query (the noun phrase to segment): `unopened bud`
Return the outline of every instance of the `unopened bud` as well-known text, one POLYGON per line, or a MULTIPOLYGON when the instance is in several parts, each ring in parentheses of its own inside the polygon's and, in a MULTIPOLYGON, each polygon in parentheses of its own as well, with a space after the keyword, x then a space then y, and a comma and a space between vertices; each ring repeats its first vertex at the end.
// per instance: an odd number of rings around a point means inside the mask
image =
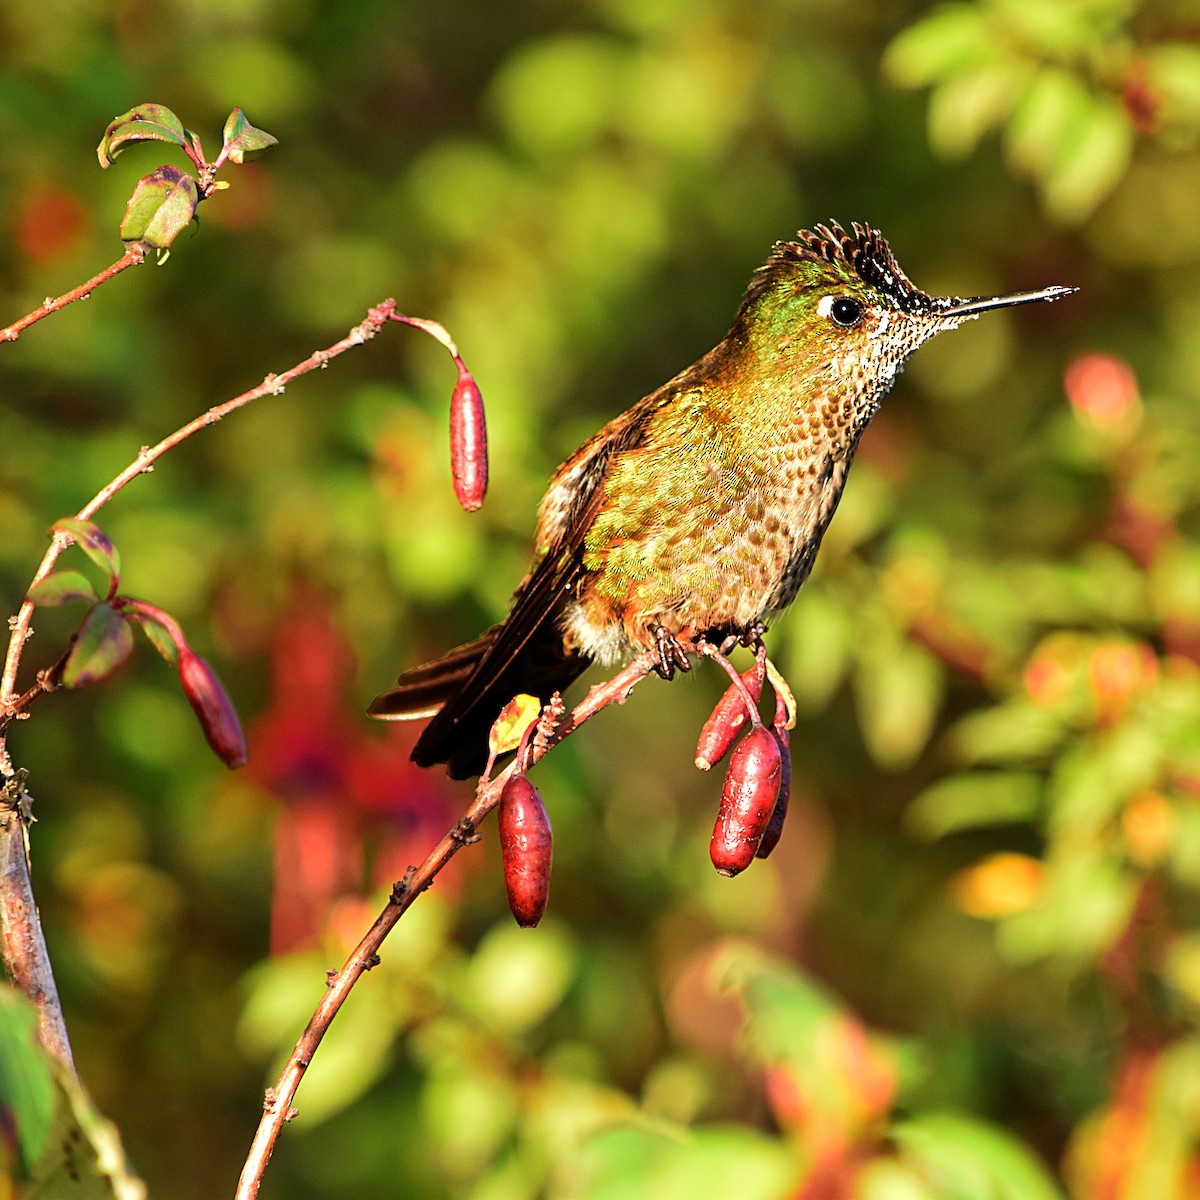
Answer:
POLYGON ((473 376, 459 360, 459 379, 453 392, 450 409, 450 440, 452 475, 456 498, 466 511, 475 511, 482 505, 488 482, 487 440, 485 414, 481 396, 473 376))
MULTIPOLYGON (((749 717, 743 692, 732 682, 703 726, 697 745, 695 764, 700 770, 708 770, 723 758, 744 727, 749 717)), ((755 701, 761 696, 765 675, 765 659, 760 657, 740 678, 755 701)))
POLYGON ((721 802, 710 845, 712 863, 721 874, 733 876, 745 869, 754 858, 776 806, 780 791, 782 767, 780 744, 770 729, 760 726, 751 730, 734 751, 724 784, 721 802))
POLYGON ((206 740, 217 755, 230 769, 242 766, 247 760, 246 742, 236 711, 224 688, 210 666, 185 643, 178 645, 178 666, 181 683, 185 694, 199 721, 206 740))
POLYGON ((513 775, 504 786, 499 805, 500 842, 506 887, 510 908, 518 924, 524 928, 536 926, 544 913, 548 897, 552 855, 552 839, 550 821, 537 791, 524 775, 513 775))

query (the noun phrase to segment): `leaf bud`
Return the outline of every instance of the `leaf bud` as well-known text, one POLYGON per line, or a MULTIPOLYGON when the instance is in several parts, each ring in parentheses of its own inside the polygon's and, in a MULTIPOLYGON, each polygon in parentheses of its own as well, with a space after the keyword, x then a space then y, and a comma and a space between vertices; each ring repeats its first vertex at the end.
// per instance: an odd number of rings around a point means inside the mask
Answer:
POLYGON ((230 769, 242 766, 247 760, 247 747, 236 711, 229 697, 212 668, 186 644, 178 644, 178 669, 183 690, 199 721, 206 740, 217 755, 230 769))

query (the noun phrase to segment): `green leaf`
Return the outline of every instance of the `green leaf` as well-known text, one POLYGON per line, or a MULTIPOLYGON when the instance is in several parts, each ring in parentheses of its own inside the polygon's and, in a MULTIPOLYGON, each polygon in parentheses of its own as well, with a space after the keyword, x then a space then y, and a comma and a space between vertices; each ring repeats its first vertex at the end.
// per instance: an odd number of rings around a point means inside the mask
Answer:
POLYGON ((984 134, 1008 118, 1031 73, 1031 68, 1023 62, 1013 60, 1000 62, 954 76, 934 88, 930 97, 928 116, 929 139, 935 151, 948 158, 963 158, 973 150, 984 134))
POLYGON ((807 712, 819 711, 826 704, 845 676, 850 645, 853 640, 853 621, 845 606, 819 586, 810 585, 802 590, 794 604, 787 623, 786 670, 788 677, 796 681, 795 695, 800 708, 807 712))
POLYGON ((1058 66, 1045 66, 1035 74, 1025 95, 1015 109, 1006 131, 1007 146, 1010 159, 1018 169, 1040 180, 1048 176, 1068 145, 1075 140, 1085 121, 1090 99, 1089 89, 1072 73, 1058 66))
POLYGON ((944 676, 938 663, 925 651, 896 632, 880 630, 862 639, 856 649, 858 661, 854 679, 855 696, 863 737, 874 759, 886 768, 899 768, 911 762, 926 744, 936 719, 944 687, 944 676))
POLYGON ((481 942, 471 962, 463 1001, 474 1000, 503 1030, 520 1031, 538 1025, 561 1002, 577 971, 577 951, 565 932, 552 924, 544 925, 536 939, 529 938, 522 930, 507 922, 492 930, 481 942))
POLYGON ((23 1001, 9 986, 0 986, 0 1112, 5 1130, 15 1133, 17 1155, 13 1164, 17 1178, 28 1178, 33 1167, 45 1150, 54 1115, 54 1086, 47 1060, 37 1041, 37 1017, 31 1006, 23 1001))
POLYGON ((917 835, 932 839, 963 829, 1031 820, 1038 812, 1043 786, 1040 776, 1030 772, 1008 771, 987 772, 979 771, 959 774, 940 781, 918 795, 910 805, 905 815, 906 824, 917 835))
POLYGON ((36 1016, 28 1000, 8 985, 0 985, 0 1117, 4 1130, 4 1182, 18 1185, 19 1196, 48 1200, 145 1200, 145 1188, 131 1173, 115 1127, 96 1111, 77 1080, 42 1047, 36 1035, 36 1016))
POLYGON ((99 603, 90 611, 76 635, 63 670, 63 684, 73 688, 91 685, 113 673, 125 660, 131 652, 133 643, 132 633, 128 621, 105 603, 99 603))
POLYGON ((648 1123, 642 1126, 616 1125, 591 1135, 583 1145, 575 1195, 581 1200, 622 1200, 633 1196, 641 1200, 678 1200, 682 1197, 737 1197, 741 1200, 769 1200, 795 1192, 797 1166, 784 1143, 747 1129, 727 1128, 690 1129, 663 1122, 653 1126, 648 1123))
POLYGON ((930 1113, 893 1126, 891 1134, 900 1150, 902 1160, 914 1168, 933 1185, 936 1195, 963 1200, 1061 1200, 1062 1195, 1046 1170, 1029 1149, 1008 1134, 984 1122, 949 1113, 930 1113))
POLYGON ((240 108, 235 108, 227 120, 223 134, 223 142, 227 157, 238 165, 259 158, 271 147, 278 144, 278 140, 268 133, 251 125, 240 108))
POLYGON ((997 931, 999 949, 1013 962, 1025 962, 1051 956, 1087 963, 1110 946, 1128 924, 1138 892, 1138 880, 1112 859, 1100 857, 1093 849, 1062 846, 1046 864, 1043 895, 1036 906, 1002 919, 997 931))
POLYGON ((123 241, 142 241, 160 250, 169 247, 177 235, 190 224, 199 201, 198 187, 194 178, 176 167, 165 164, 139 181, 129 201, 120 228, 120 235, 123 241))
POLYGON ((1165 124, 1180 123, 1194 125, 1200 121, 1200 47, 1189 43, 1176 42, 1152 46, 1146 50, 1146 84, 1152 93, 1161 99, 1161 116, 1165 124))
POLYGON ((55 522, 50 531, 51 537, 56 533, 67 534, 104 573, 109 593, 114 590, 119 579, 121 567, 120 555, 113 543, 103 531, 91 521, 74 518, 64 518, 55 522))
POLYGON ((1080 125, 1063 145, 1044 186, 1045 203, 1050 213, 1061 221, 1075 224, 1087 217, 1122 179, 1132 158, 1134 131, 1129 115, 1120 103, 1112 97, 1098 96, 1090 102, 1080 125))
POLYGON ((977 8, 960 5, 942 9, 918 21, 898 35, 889 45, 884 55, 883 66, 888 78, 899 85, 912 88, 930 85, 995 60, 998 44, 988 21, 977 8))
POLYGON ((164 106, 156 104, 142 104, 116 118, 107 128, 97 148, 97 154, 102 168, 107 168, 125 148, 134 143, 155 140, 183 147, 187 146, 186 131, 176 115, 164 106))
POLYGON ((962 761, 973 764, 993 763, 1000 764, 1041 759, 1051 753, 1064 739, 1067 728, 1054 712, 1019 698, 1003 704, 968 715, 956 724, 948 736, 955 755, 962 761))
POLYGON ((42 607, 55 607, 79 600, 95 604, 100 598, 91 582, 85 576, 78 572, 66 570, 50 572, 29 589, 26 598, 29 602, 42 607))

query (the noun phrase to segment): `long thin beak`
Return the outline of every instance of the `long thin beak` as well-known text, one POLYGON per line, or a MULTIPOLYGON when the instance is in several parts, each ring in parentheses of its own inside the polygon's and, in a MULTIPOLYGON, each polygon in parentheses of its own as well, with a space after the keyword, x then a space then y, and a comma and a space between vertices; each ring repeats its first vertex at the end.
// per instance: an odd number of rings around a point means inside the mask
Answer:
POLYGON ((1037 291, 990 297, 978 297, 963 299, 951 299, 938 306, 939 315, 950 317, 965 317, 996 309, 1044 301, 1053 302, 1078 291, 1078 287, 1052 286, 1037 291))

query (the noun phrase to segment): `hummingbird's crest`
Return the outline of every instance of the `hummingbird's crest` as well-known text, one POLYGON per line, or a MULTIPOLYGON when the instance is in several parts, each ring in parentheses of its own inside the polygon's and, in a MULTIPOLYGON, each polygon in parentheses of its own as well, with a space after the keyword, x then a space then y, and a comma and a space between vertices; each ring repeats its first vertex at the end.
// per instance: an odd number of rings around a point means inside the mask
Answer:
POLYGON ((867 284, 890 298, 901 311, 914 315, 931 312, 937 308, 936 300, 911 283, 900 267, 888 243, 879 231, 855 221, 848 232, 835 222, 798 232, 796 241, 777 242, 770 256, 758 273, 759 278, 765 280, 786 264, 805 261, 841 262, 850 268, 867 284))

